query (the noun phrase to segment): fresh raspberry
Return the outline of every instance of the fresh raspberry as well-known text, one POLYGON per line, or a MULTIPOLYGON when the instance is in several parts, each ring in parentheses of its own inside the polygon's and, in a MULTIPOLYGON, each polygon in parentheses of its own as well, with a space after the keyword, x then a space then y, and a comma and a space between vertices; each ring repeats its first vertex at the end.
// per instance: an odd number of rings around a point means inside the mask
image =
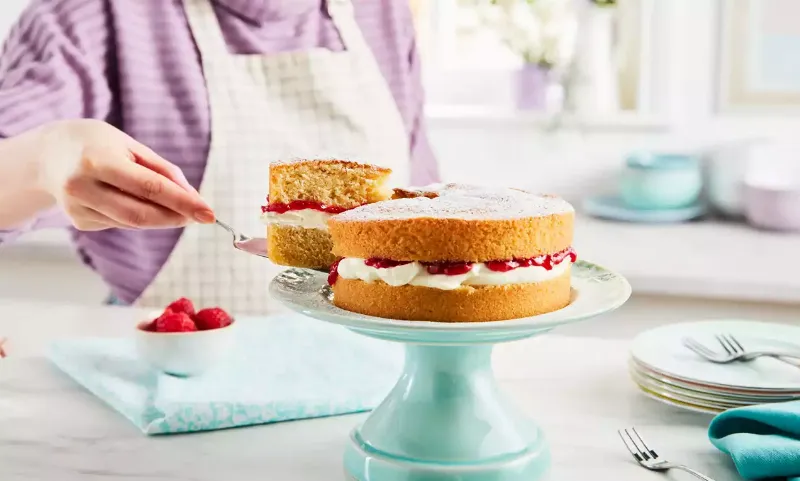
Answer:
POLYGON ((141 329, 145 331, 152 332, 156 332, 156 320, 154 320, 150 322, 141 326, 141 329))
POLYGON ((170 311, 177 312, 183 312, 187 314, 191 317, 195 315, 195 308, 191 300, 184 298, 180 298, 167 306, 164 312, 170 311))
POLYGON ((229 314, 222 309, 217 307, 213 307, 199 310, 194 317, 195 324, 199 330, 207 330, 225 327, 231 324, 232 320, 229 314))
POLYGON ((175 312, 167 311, 155 320, 155 332, 186 332, 197 331, 197 327, 189 315, 184 312, 175 312))

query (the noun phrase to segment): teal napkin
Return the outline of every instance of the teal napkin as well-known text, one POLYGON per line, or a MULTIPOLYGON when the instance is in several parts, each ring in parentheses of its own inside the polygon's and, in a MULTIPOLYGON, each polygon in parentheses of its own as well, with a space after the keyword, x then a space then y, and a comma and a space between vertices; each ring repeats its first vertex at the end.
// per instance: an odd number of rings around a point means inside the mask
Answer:
POLYGON ((89 391, 111 406, 148 435, 202 431, 368 411, 375 407, 389 391, 399 375, 403 355, 399 345, 360 336, 340 327, 298 316, 289 316, 268 318, 238 318, 236 346, 222 364, 198 377, 180 378, 162 374, 151 369, 137 357, 133 339, 88 338, 59 341, 50 350, 50 361, 89 391))
POLYGON ((787 478, 793 481, 800 481, 800 401, 785 402, 751 406, 728 410, 716 416, 709 425, 709 438, 716 447, 731 456, 741 476, 748 479, 777 478, 787 478))

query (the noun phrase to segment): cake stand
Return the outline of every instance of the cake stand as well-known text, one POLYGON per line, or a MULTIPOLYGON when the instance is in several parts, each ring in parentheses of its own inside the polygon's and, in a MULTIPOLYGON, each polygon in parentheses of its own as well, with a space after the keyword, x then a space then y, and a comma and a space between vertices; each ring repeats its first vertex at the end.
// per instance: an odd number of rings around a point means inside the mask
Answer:
POLYGON ((535 481, 547 471, 550 463, 549 450, 542 431, 505 397, 494 378, 491 366, 493 344, 526 338, 547 332, 559 326, 593 317, 621 306, 630 297, 631 287, 622 276, 589 262, 579 261, 573 265, 571 303, 561 310, 529 318, 483 323, 436 323, 393 320, 362 315, 337 308, 331 302, 332 292, 323 273, 301 269, 289 269, 278 275, 271 284, 270 292, 289 308, 306 316, 340 325, 366 336, 405 344, 405 360, 403 372, 391 392, 351 434, 344 457, 344 467, 349 479, 362 481, 535 481))

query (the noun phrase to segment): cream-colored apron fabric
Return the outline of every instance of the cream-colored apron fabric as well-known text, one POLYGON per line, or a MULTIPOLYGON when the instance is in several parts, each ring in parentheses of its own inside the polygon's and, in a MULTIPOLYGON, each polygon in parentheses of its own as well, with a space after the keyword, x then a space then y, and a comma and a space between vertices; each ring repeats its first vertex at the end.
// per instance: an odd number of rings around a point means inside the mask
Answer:
MULTIPOLYGON (((213 208, 217 216, 248 235, 264 236, 265 228, 258 218, 268 190, 269 163, 273 160, 294 157, 340 157, 363 160, 393 168, 393 182, 406 184, 410 178, 409 141, 403 122, 390 91, 354 18, 352 5, 349 0, 329 0, 326 5, 345 47, 341 53, 322 49, 264 55, 236 55, 229 53, 210 0, 184 0, 188 20, 201 55, 211 110, 211 147, 200 193, 213 208)), ((267 314, 284 310, 267 294, 270 280, 283 269, 262 258, 248 255, 234 249, 230 235, 221 228, 211 225, 189 225, 162 270, 137 301, 137 305, 159 308, 183 295, 203 306, 217 305, 238 314, 267 314)))

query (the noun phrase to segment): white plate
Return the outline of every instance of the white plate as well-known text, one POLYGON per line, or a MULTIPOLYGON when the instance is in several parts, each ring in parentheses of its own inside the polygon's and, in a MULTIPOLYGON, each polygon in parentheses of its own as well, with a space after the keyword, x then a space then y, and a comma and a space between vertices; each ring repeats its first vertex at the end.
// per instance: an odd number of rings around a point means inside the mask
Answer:
POLYGON ((634 382, 639 386, 661 394, 679 396, 683 399, 698 403, 707 403, 728 408, 752 405, 758 403, 738 400, 734 400, 718 397, 712 394, 685 389, 671 385, 661 383, 634 370, 631 370, 631 376, 634 382))
POLYGON ((715 320, 672 324, 647 331, 634 338, 631 349, 631 356, 639 363, 649 369, 681 381, 698 383, 721 388, 739 388, 757 391, 778 392, 800 392, 800 369, 771 358, 760 358, 750 362, 739 362, 727 364, 716 364, 705 360, 681 344, 684 337, 691 337, 715 350, 723 350, 714 338, 714 334, 731 333, 749 350, 766 349, 788 350, 800 353, 800 328, 785 325, 736 320, 715 320))
POLYGON ((724 411, 724 409, 705 406, 695 404, 682 401, 658 394, 644 389, 637 385, 641 393, 645 396, 649 398, 674 407, 699 413, 715 415, 724 411))
POLYGON ((699 393, 706 393, 711 394, 721 399, 726 399, 732 402, 739 401, 753 403, 780 402, 800 399, 800 393, 789 391, 770 391, 748 390, 740 388, 722 387, 680 380, 652 370, 633 359, 630 360, 631 368, 637 373, 664 385, 687 390, 699 393))

